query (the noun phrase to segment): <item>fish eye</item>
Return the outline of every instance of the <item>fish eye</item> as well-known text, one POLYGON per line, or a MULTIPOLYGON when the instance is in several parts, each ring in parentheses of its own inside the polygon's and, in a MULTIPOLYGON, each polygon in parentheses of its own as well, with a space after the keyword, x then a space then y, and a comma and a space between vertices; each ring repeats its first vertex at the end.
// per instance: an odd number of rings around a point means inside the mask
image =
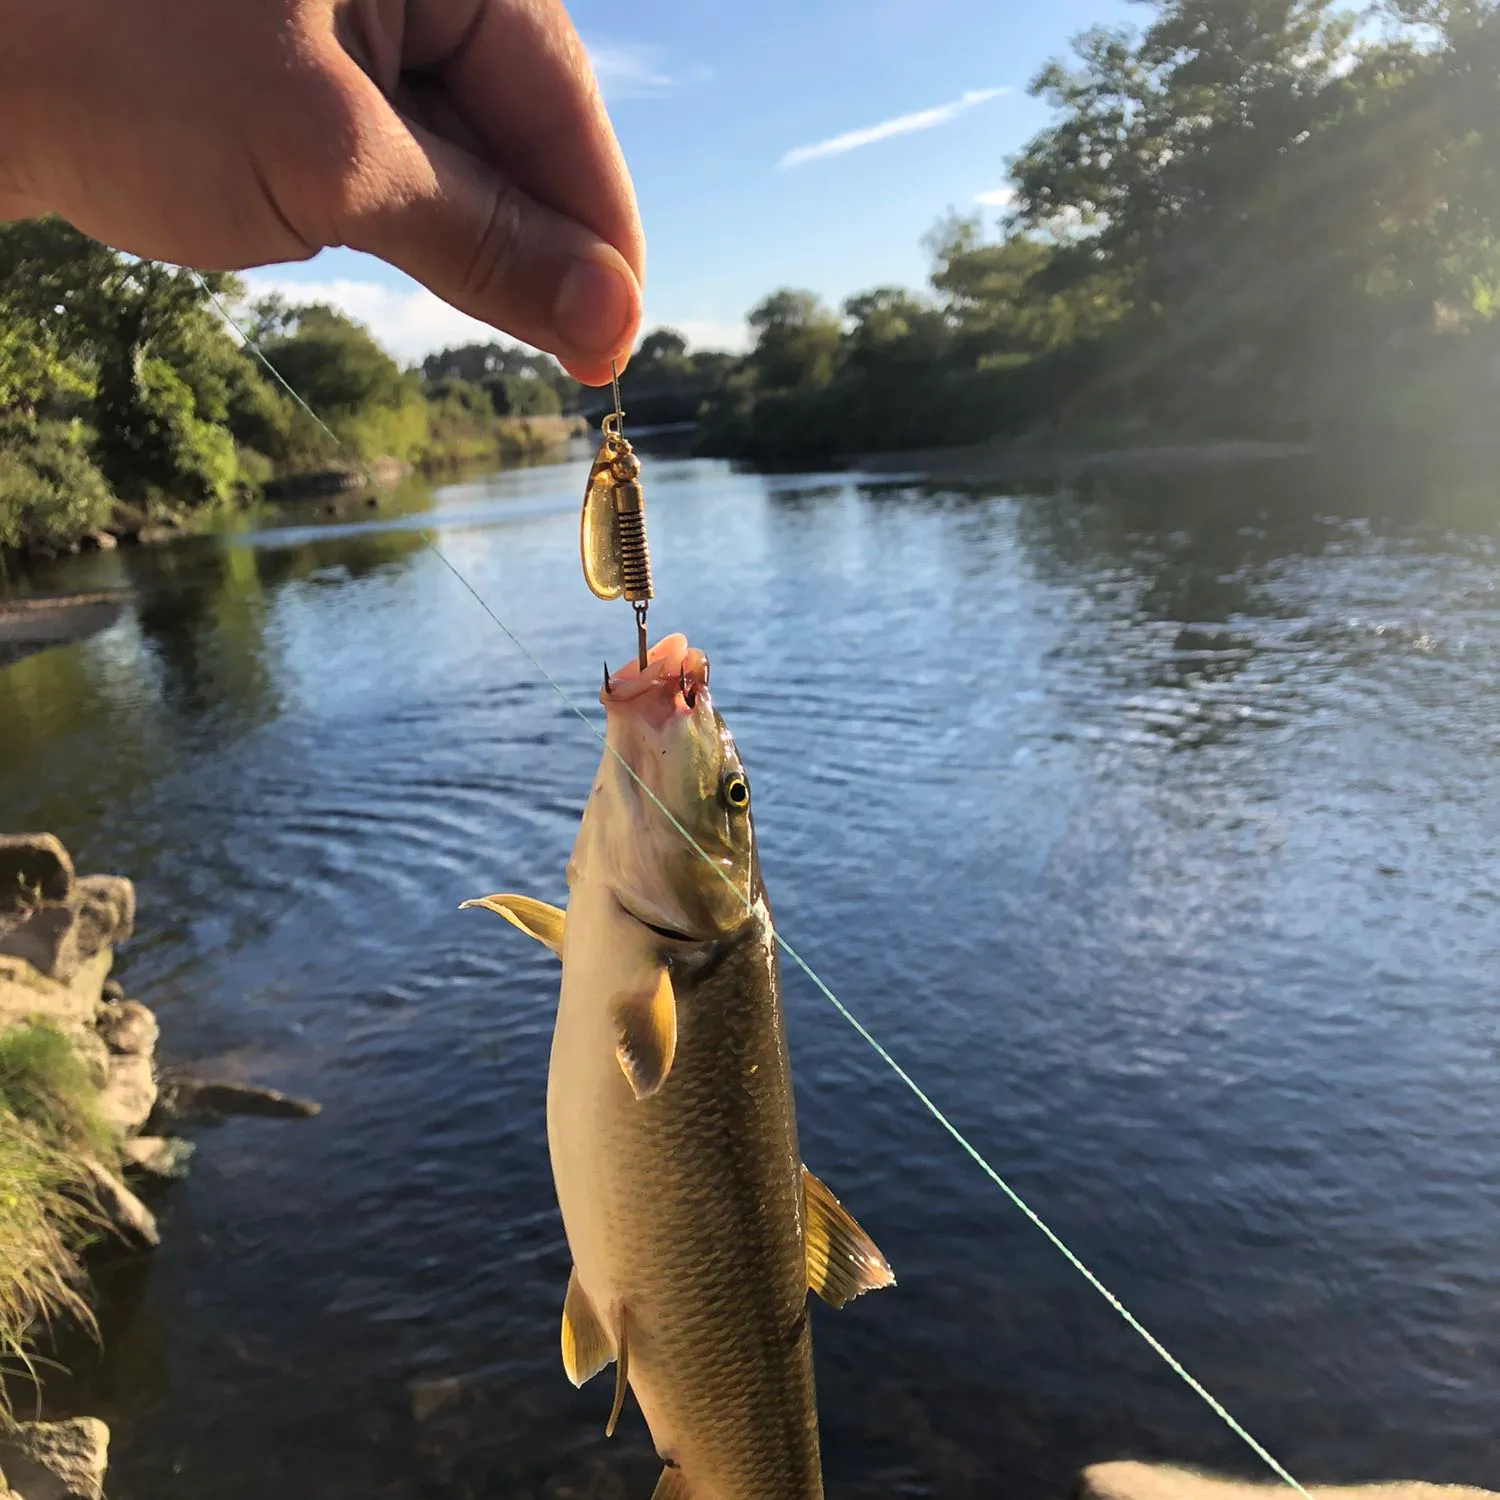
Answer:
POLYGON ((750 800, 750 792, 748 783, 742 774, 733 773, 725 779, 723 786, 723 794, 726 801, 731 808, 738 811, 748 807, 750 800))

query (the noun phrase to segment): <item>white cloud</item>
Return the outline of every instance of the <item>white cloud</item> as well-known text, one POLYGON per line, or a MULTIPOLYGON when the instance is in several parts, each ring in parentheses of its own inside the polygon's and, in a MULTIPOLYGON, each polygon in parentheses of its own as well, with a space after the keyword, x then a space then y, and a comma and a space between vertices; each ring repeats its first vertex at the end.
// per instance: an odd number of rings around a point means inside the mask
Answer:
MULTIPOLYGON (((396 287, 351 278, 320 281, 297 280, 272 273, 253 271, 241 274, 251 301, 276 292, 292 304, 327 303, 363 323, 382 346, 403 363, 412 363, 444 347, 473 342, 517 343, 486 324, 454 309, 421 286, 396 287)), ((648 307, 640 327, 643 333, 662 325, 674 327, 688 340, 691 348, 741 352, 749 347, 749 332, 744 322, 706 319, 669 320, 654 317, 648 307)))
POLYGON ((974 201, 983 206, 997 208, 1009 207, 1015 199, 1015 190, 1010 187, 1001 187, 980 192, 975 195, 974 201))
POLYGON ((471 342, 515 341, 502 338, 492 327, 453 308, 421 286, 393 287, 374 282, 346 279, 312 282, 252 271, 241 274, 252 300, 276 292, 293 304, 327 303, 363 323, 386 350, 403 362, 409 363, 443 347, 471 342))
POLYGON ((585 44, 601 92, 607 101, 613 102, 618 100, 659 94, 673 87, 675 80, 660 67, 657 49, 635 44, 597 41, 585 44))
POLYGON ((967 91, 957 99, 945 104, 895 117, 877 124, 855 130, 809 145, 795 148, 787 152, 778 164, 781 169, 791 168, 813 160, 841 154, 894 137, 934 128, 977 106, 1009 92, 1005 87, 967 91))

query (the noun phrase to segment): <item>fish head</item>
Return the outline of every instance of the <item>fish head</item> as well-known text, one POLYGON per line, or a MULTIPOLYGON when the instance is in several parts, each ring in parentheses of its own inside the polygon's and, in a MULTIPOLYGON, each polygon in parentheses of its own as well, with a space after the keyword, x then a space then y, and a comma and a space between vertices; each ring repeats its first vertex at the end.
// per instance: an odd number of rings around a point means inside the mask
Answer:
POLYGON ((611 885, 620 904, 641 922, 698 941, 712 941, 752 919, 756 884, 749 786, 734 740, 708 693, 709 660, 677 633, 652 647, 644 670, 635 661, 607 678, 599 698, 606 710, 606 746, 574 856, 611 885))

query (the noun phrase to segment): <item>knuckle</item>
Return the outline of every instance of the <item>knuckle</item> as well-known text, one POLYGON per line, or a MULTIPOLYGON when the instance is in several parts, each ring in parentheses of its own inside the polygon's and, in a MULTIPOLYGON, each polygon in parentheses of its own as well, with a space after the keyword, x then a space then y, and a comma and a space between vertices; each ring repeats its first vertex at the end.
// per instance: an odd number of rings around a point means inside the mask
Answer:
POLYGON ((525 220, 524 202, 519 190, 508 182, 496 182, 489 189, 489 208, 468 261, 462 284, 465 295, 477 299, 490 295, 514 279, 521 255, 525 220))

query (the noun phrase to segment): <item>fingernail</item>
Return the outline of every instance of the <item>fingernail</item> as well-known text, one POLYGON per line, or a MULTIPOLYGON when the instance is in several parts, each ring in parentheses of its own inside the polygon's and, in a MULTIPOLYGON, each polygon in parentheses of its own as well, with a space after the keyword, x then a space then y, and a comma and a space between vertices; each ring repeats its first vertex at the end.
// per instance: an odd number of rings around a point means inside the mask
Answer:
POLYGON ((560 339, 575 350, 608 353, 616 348, 622 337, 632 309, 632 293, 623 276, 614 268, 597 260, 581 259, 574 262, 563 277, 554 306, 554 328, 560 339))

